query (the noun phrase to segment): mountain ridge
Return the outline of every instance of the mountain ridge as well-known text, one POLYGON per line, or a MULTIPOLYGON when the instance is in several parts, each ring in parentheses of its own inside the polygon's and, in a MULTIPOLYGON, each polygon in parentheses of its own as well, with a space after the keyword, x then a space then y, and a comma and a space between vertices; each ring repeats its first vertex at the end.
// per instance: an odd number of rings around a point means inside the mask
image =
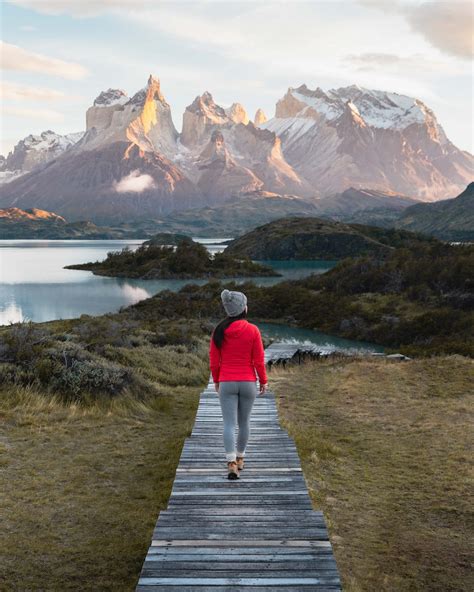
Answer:
MULTIPOLYGON (((164 97, 159 79, 150 75, 146 85, 129 98, 123 90, 110 88, 100 93, 86 112, 86 132, 77 135, 74 142, 56 141, 61 150, 41 153, 38 164, 0 187, 0 207, 39 208, 54 211, 72 220, 88 218, 100 223, 162 215, 185 209, 223 204, 231 198, 261 191, 296 196, 316 201, 352 188, 429 200, 456 194, 471 180, 474 157, 457 149, 447 138, 435 115, 422 101, 403 95, 368 90, 354 85, 324 92, 320 87, 312 91, 305 85, 291 89, 277 102, 276 117, 268 120, 259 109, 252 123, 241 103, 233 103, 228 109, 218 105, 208 91, 195 98, 183 113, 183 129, 179 134, 173 123, 170 106, 164 97)), ((11 172, 7 163, 9 156, 0 162, 1 174, 6 179, 11 172)))

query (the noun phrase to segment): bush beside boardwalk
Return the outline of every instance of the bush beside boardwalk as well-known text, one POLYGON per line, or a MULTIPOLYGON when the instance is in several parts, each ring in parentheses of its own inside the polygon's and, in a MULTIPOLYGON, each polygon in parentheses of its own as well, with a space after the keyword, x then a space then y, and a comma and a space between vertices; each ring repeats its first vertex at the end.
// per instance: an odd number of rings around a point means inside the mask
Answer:
POLYGON ((1 547, 0 588, 20 592, 27 590, 129 591, 134 589, 150 540, 158 511, 166 507, 183 443, 192 428, 199 395, 208 378, 207 352, 209 327, 196 322, 136 321, 126 310, 118 314, 0 328, 0 411, 1 415, 0 460, 2 468, 2 508, 4 521, 1 547))

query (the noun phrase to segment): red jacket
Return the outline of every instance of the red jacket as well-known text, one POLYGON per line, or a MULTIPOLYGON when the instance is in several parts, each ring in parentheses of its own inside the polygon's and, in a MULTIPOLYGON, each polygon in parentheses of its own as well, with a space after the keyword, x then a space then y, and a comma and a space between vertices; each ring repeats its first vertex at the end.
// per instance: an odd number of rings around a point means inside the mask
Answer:
POLYGON ((267 384, 267 378, 264 359, 264 350, 261 335, 258 327, 243 319, 234 322, 224 331, 224 340, 219 350, 211 337, 209 354, 210 360, 210 367, 214 383, 229 381, 255 381, 257 375, 261 384, 267 384))

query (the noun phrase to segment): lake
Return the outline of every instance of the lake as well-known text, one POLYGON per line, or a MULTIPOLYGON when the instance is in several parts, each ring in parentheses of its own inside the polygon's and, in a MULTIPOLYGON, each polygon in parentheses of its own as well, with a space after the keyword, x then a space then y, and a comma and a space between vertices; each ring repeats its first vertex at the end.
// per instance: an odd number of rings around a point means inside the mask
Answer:
MULTIPOLYGON (((29 320, 37 322, 78 317, 82 314, 97 315, 115 311, 149 297, 164 289, 177 290, 189 283, 204 284, 208 280, 144 280, 95 276, 89 271, 63 269, 67 265, 106 259, 107 252, 120 250, 126 246, 135 250, 143 241, 138 240, 50 240, 0 240, 0 325, 29 320)), ((252 278, 258 285, 271 285, 284 279, 297 279, 315 273, 324 273, 335 265, 336 261, 264 261, 283 276, 252 278)), ((313 343, 324 344, 330 336, 313 331, 306 333, 301 329, 287 328, 285 339, 309 340, 313 343)), ((211 253, 222 251, 228 239, 195 239, 204 244, 211 253)), ((364 345, 355 343, 355 347, 364 349, 364 345)), ((344 340, 339 344, 344 347, 352 343, 343 344, 344 340)), ((282 332, 282 325, 275 330, 282 332)), ((374 347, 364 344, 370 350, 374 347)))

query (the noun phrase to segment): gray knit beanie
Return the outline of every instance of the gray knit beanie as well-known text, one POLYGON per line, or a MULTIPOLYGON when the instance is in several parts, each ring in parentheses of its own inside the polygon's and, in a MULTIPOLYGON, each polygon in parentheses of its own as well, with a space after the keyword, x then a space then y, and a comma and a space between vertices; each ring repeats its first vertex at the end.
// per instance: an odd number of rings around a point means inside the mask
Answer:
POLYGON ((244 311, 247 304, 247 297, 241 292, 235 291, 231 291, 224 289, 221 293, 221 297, 224 308, 228 316, 231 317, 238 316, 244 311))

